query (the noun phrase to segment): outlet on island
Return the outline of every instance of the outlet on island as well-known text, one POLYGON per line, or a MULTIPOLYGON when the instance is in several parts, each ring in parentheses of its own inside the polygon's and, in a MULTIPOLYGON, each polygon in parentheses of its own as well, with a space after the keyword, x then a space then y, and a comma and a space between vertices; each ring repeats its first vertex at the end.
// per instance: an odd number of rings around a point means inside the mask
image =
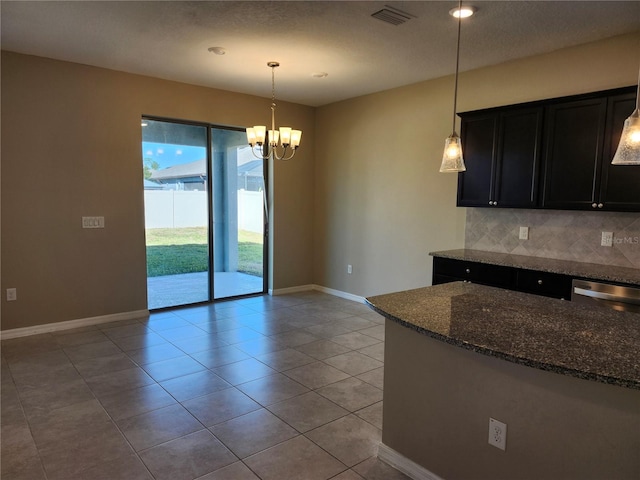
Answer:
POLYGON ((506 450, 506 445, 507 425, 504 423, 494 419, 490 417, 489 422, 489 436, 488 440, 489 444, 493 446, 502 450, 506 450))
POLYGON ((17 289, 15 288, 8 288, 6 291, 6 297, 7 301, 16 301, 17 299, 17 289))

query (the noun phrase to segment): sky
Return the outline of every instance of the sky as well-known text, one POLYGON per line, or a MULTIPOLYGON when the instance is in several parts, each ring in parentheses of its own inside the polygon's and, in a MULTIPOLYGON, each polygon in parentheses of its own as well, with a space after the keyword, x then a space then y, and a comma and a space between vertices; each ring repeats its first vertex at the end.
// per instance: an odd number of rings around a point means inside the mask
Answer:
POLYGON ((146 142, 142 142, 142 153, 143 159, 152 159, 158 163, 160 169, 166 168, 171 166, 183 164, 206 158, 206 148, 202 147, 146 142))

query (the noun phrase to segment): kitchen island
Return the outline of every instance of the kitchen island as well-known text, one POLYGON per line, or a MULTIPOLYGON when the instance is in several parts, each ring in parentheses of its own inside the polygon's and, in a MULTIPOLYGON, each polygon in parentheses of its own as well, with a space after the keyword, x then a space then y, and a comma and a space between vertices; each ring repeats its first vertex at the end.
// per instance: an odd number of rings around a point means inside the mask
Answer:
POLYGON ((473 479, 489 478, 496 479, 638 479, 640 475, 640 315, 599 308, 588 308, 568 302, 480 285, 458 282, 368 298, 369 306, 386 317, 385 376, 382 444, 378 456, 416 478, 473 479), (506 451, 488 445, 489 417, 508 424, 506 451))

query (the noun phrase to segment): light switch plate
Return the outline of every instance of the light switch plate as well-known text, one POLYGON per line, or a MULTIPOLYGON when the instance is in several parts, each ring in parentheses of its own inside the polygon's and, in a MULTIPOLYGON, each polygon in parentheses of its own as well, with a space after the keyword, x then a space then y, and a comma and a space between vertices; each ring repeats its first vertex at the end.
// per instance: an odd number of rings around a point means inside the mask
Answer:
POLYGON ((8 288, 6 291, 6 297, 7 301, 16 301, 17 299, 17 289, 15 288, 8 288))
POLYGON ((522 225, 519 229, 519 239, 522 240, 528 240, 529 236, 529 227, 523 226, 522 225))
POLYGON ((601 241, 601 246, 610 247, 612 246, 613 240, 613 232, 602 232, 601 241))
POLYGON ((104 228, 104 217, 102 216, 91 216, 87 217, 82 217, 82 228, 104 228))

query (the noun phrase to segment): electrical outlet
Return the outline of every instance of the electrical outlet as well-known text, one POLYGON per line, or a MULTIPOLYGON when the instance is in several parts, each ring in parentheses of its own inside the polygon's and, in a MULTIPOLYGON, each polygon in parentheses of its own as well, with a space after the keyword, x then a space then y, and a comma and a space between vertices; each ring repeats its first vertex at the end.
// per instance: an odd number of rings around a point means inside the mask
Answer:
POLYGON ((347 265, 347 274, 352 274, 353 270, 352 265, 348 264, 350 265, 347 265))
POLYGON ((102 216, 97 216, 93 217, 82 217, 82 228, 104 228, 104 217, 102 216))
POLYGON ((17 299, 17 289, 15 288, 8 288, 6 291, 6 297, 7 301, 16 301, 17 299))
POLYGON ((613 232, 602 232, 601 241, 601 246, 610 247, 612 246, 613 240, 613 232))
POLYGON ((519 239, 522 240, 528 240, 529 236, 529 227, 523 226, 522 225, 519 229, 519 239))
POLYGON ((506 424, 492 418, 489 418, 489 435, 488 440, 489 444, 502 450, 506 450, 506 446, 507 426, 506 424))

